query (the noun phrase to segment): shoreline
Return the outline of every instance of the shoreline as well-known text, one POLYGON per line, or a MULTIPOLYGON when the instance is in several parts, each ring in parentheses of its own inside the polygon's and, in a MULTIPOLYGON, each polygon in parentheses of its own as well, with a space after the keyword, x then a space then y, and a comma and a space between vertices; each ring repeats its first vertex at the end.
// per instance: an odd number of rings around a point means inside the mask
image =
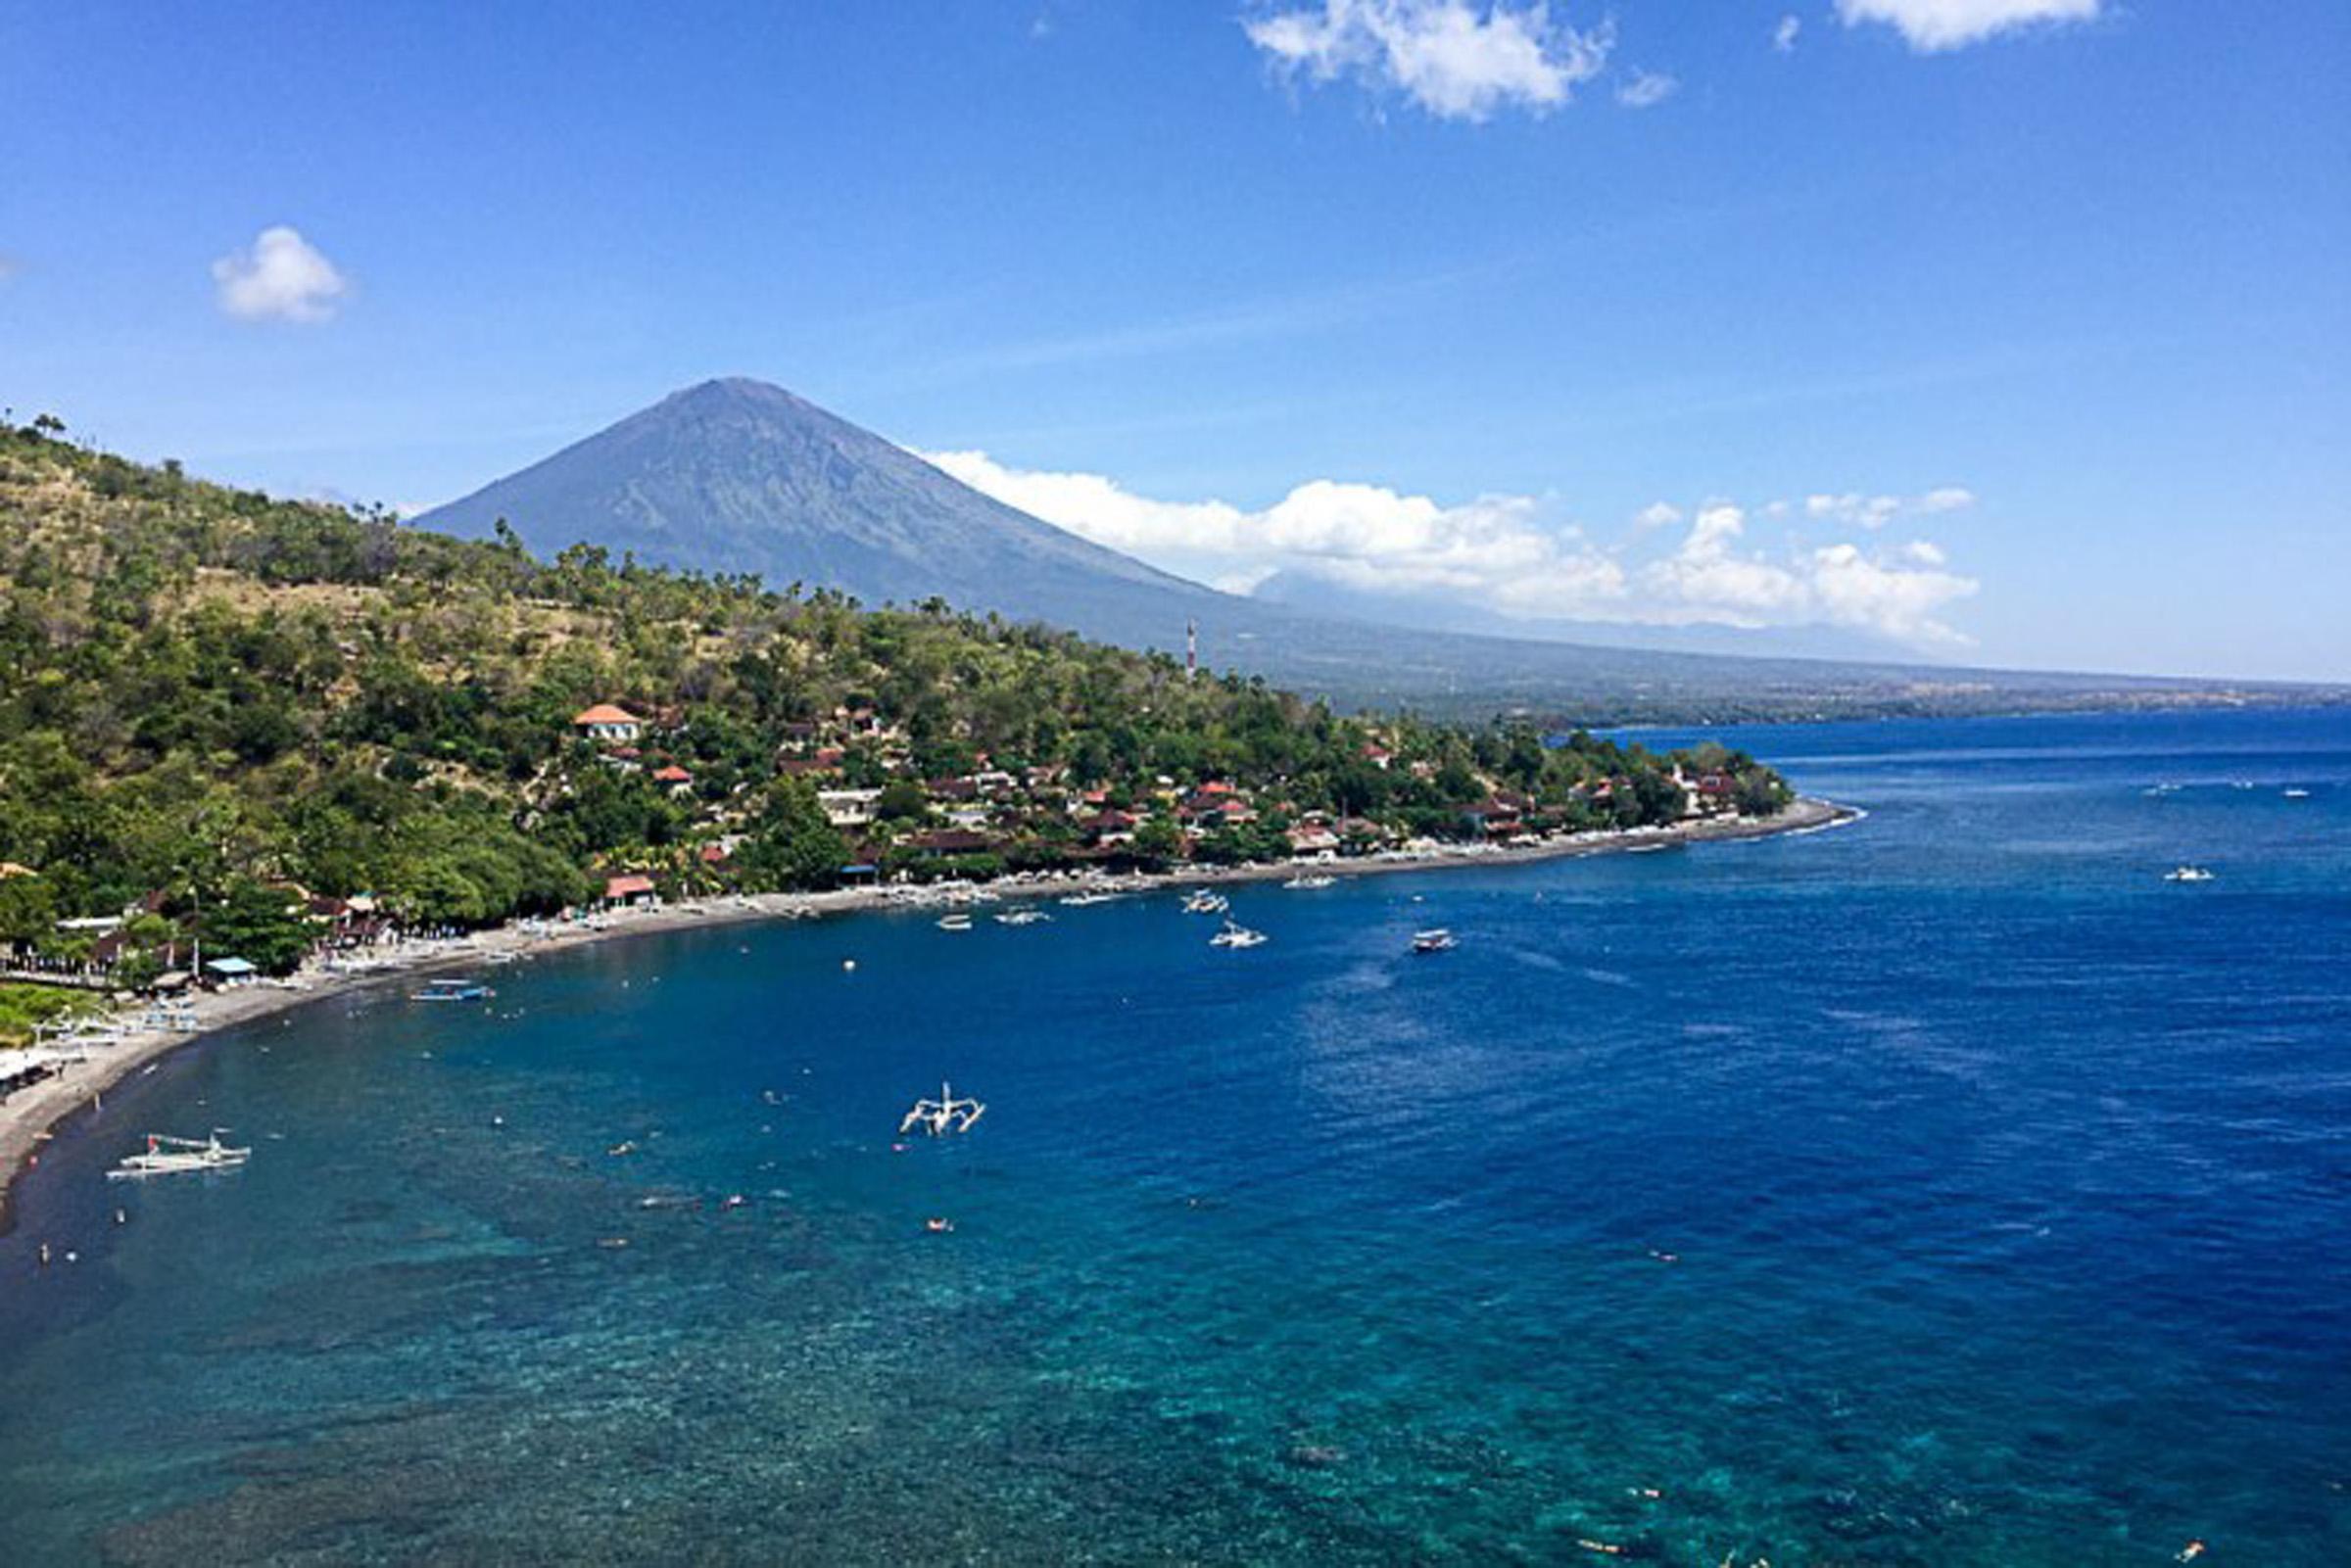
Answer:
MULTIPOLYGON (((0 1235, 14 1228, 13 1193, 17 1178, 108 1089, 179 1048, 204 1041, 224 1030, 365 989, 441 971, 504 962, 497 955, 533 955, 674 930, 794 918, 795 910, 830 916, 915 906, 894 888, 868 886, 815 893, 733 895, 610 913, 600 926, 512 923, 448 941, 408 941, 357 971, 307 966, 289 979, 200 995, 188 1006, 194 1028, 135 1029, 52 1077, 0 1102, 0 1235)), ((1783 813, 1770 819, 1712 818, 1657 829, 1619 830, 1561 837, 1514 848, 1453 848, 1327 861, 1284 861, 1116 878, 1111 883, 1130 894, 1285 879, 1304 874, 1353 877, 1525 864, 1712 842, 1733 842, 1814 832, 1859 820, 1864 812, 1817 798, 1799 795, 1783 813)), ((984 884, 997 900, 1051 898, 1104 883, 1093 873, 1066 873, 984 884)))

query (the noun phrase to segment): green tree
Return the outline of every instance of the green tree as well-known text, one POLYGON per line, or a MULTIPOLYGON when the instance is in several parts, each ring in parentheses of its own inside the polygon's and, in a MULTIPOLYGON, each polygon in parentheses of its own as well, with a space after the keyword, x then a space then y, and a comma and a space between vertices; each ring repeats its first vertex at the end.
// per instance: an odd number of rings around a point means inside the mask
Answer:
POLYGON ((312 933, 308 920, 288 891, 240 879, 203 912, 202 931, 212 959, 239 957, 268 975, 282 975, 294 970, 312 945, 312 933))

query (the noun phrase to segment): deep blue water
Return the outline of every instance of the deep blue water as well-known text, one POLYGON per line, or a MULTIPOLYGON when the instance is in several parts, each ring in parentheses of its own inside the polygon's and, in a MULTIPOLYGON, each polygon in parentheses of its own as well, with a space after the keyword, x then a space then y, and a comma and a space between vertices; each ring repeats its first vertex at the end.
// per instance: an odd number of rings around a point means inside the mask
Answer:
POLYGON ((702 930, 550 958, 502 972, 488 1012, 344 999, 185 1051, 51 1149, 0 1249, 0 1556, 46 1561, 1590 1561, 1579 1537, 1671 1563, 2158 1564, 2200 1537, 2214 1565, 2351 1563, 2351 715, 2245 715, 1789 727, 1735 735, 1813 789, 1868 808, 1859 826, 1765 842, 1235 894, 1269 947, 1225 954, 1165 896, 952 937, 910 916, 702 930), (257 1144, 249 1170, 124 1191, 99 1175, 144 1132, 218 1124, 257 1144), (946 1074, 991 1106, 970 1138, 892 1152, 897 1114, 946 1074), (1463 933, 1452 955, 1407 957, 1409 931, 1439 923, 1463 933), (2160 879, 2182 860, 2218 872, 2196 887, 2160 879), (35 1269, 40 1238, 82 1260, 35 1269))

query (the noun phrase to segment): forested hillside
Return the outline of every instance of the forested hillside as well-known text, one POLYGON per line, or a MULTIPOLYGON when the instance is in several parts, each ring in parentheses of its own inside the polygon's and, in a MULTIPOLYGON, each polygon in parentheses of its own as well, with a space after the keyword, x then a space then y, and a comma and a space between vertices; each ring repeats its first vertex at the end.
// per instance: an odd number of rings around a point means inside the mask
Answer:
POLYGON ((1678 817, 1702 788, 1708 808, 1769 810, 1785 793, 1770 773, 1719 748, 1673 763, 1588 738, 1547 747, 1531 732, 1349 718, 1237 678, 1189 678, 1179 664, 931 604, 896 611, 642 566, 580 546, 538 561, 511 535, 470 544, 401 526, 390 515, 269 499, 83 449, 47 418, 0 436, 0 942, 72 952, 60 919, 131 913, 130 947, 210 922, 266 926, 271 911, 360 895, 407 921, 472 925, 594 900, 617 872, 642 872, 662 888, 823 886, 853 863, 926 876, 1099 861, 1140 865, 1365 849, 1408 835, 1491 836, 1678 817), (576 721, 599 703, 622 710, 629 726, 600 734, 576 721))

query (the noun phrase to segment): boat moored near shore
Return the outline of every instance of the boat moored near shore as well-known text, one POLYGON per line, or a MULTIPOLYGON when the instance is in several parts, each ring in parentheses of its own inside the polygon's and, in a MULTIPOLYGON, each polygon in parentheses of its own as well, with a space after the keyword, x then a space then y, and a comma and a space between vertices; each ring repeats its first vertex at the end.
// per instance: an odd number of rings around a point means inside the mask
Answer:
POLYGON ((143 1153, 127 1157, 106 1173, 110 1180, 144 1178, 148 1176, 235 1168, 245 1164, 253 1151, 248 1147, 229 1147, 222 1144, 219 1129, 215 1129, 208 1139, 198 1140, 149 1133, 143 1153))

